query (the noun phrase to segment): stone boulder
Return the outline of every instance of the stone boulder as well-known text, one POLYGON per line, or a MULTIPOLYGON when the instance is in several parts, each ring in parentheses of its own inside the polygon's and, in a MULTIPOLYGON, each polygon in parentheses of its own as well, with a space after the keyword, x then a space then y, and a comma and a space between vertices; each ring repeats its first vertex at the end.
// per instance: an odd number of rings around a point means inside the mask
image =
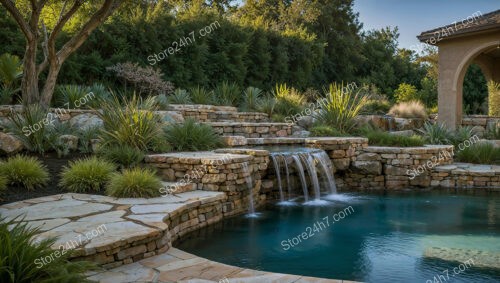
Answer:
POLYGON ((223 136, 222 138, 225 145, 230 146, 243 146, 247 145, 247 139, 243 136, 223 136))
POLYGON ((354 161, 352 164, 353 169, 360 172, 365 174, 376 175, 380 175, 382 172, 382 166, 381 162, 377 161, 354 161))
POLYGON ((70 125, 75 128, 78 129, 86 130, 93 127, 102 127, 103 125, 103 121, 97 115, 88 113, 83 113, 85 114, 81 114, 74 117, 69 120, 70 125))
POLYGON ((60 135, 62 136, 58 137, 58 142, 67 145, 68 149, 72 151, 74 151, 78 149, 78 143, 79 139, 77 136, 71 135, 60 135))
POLYGON ((401 131, 406 130, 413 130, 421 128, 425 123, 425 119, 415 118, 395 118, 395 130, 401 131))
POLYGON ((11 135, 1 132, 0 133, 0 153, 8 155, 14 154, 19 152, 24 149, 24 146, 22 142, 17 138, 11 135))

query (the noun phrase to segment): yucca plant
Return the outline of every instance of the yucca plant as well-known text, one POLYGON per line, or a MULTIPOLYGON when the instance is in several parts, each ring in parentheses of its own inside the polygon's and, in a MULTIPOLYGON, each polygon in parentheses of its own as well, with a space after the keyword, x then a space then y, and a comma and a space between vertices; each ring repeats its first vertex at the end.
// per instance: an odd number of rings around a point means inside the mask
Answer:
POLYGON ((145 151, 152 150, 157 147, 158 142, 161 141, 163 132, 159 126, 160 118, 154 112, 157 108, 154 99, 142 99, 135 95, 130 99, 123 99, 123 105, 121 105, 120 100, 114 93, 111 99, 101 105, 102 111, 98 112, 99 117, 103 120, 104 127, 101 130, 100 136, 103 141, 103 145, 115 145, 122 146, 126 145, 132 147, 145 151))
POLYGON ((369 100, 369 96, 363 95, 358 91, 356 92, 350 89, 344 90, 343 85, 334 84, 329 85, 329 89, 325 89, 325 95, 322 99, 320 104, 319 110, 312 114, 320 123, 329 125, 343 132, 351 132, 355 126, 355 117, 358 116, 369 100))
POLYGON ((287 87, 287 84, 277 84, 273 93, 276 100, 276 104, 274 110, 277 113, 285 116, 290 115, 296 114, 302 111, 304 105, 306 101, 305 97, 300 94, 296 89, 287 87))
POLYGON ((88 87, 88 91, 94 94, 94 99, 89 99, 86 105, 91 108, 99 108, 102 101, 106 101, 111 98, 111 94, 109 90, 101 83, 95 83, 88 87))
POLYGON ((72 109, 90 107, 90 100, 96 97, 89 91, 89 88, 85 86, 75 85, 58 85, 55 91, 55 96, 56 102, 59 106, 72 109))
POLYGON ((172 124, 165 128, 166 140, 173 146, 174 150, 181 151, 198 151, 214 149, 222 145, 222 139, 214 130, 211 126, 204 124, 200 124, 192 119, 187 119, 184 123, 172 124))
POLYGON ((425 123, 422 129, 418 129, 418 131, 429 144, 452 144, 453 136, 452 132, 443 124, 437 123, 433 124, 429 123, 425 123))
POLYGON ((106 147, 99 148, 98 154, 102 156, 105 159, 118 165, 122 168, 132 168, 136 166, 141 163, 144 158, 145 154, 140 150, 136 148, 128 146, 110 146, 106 147))
POLYGON ((491 116, 495 116, 500 117, 500 83, 495 82, 493 81, 489 81, 488 84, 488 109, 488 115, 491 116))
POLYGON ((173 94, 168 97, 168 102, 171 104, 192 104, 192 103, 190 95, 186 90, 182 89, 176 89, 173 94))
POLYGON ((202 104, 206 105, 208 104, 212 104, 216 102, 213 91, 209 91, 203 87, 197 86, 196 87, 190 88, 189 91, 193 103, 196 104, 202 104))
POLYGON ((452 144, 456 146, 455 147, 467 140, 470 140, 475 134, 473 127, 469 126, 465 126, 463 127, 458 127, 454 133, 453 134, 451 140, 452 144))
POLYGON ((21 113, 11 112, 9 115, 9 122, 6 129, 19 139, 29 151, 41 154, 45 153, 50 147, 50 145, 47 141, 47 136, 51 133, 49 133, 54 117, 36 103, 25 107, 21 113))
POLYGON ((257 108, 258 102, 260 101, 263 91, 258 88, 252 87, 248 87, 244 92, 244 98, 243 109, 248 110, 246 111, 252 110, 256 110, 257 108))
POLYGON ((69 166, 65 166, 62 171, 59 186, 69 191, 78 193, 97 192, 101 191, 109 180, 116 167, 113 163, 95 157, 92 157, 69 162, 69 166))
POLYGON ((8 183, 14 185, 19 185, 29 190, 34 190, 35 188, 44 186, 48 183, 49 179, 49 174, 47 168, 36 158, 27 156, 19 155, 8 158, 6 162, 0 164, 0 175, 5 177, 8 183))
POLYGON ((162 187, 162 183, 153 170, 144 168, 125 169, 122 173, 117 173, 113 174, 107 187, 106 192, 109 196, 124 198, 143 198, 156 197, 160 195, 160 188, 162 187))
POLYGON ((214 94, 217 100, 218 104, 222 105, 231 106, 238 106, 239 103, 241 99, 241 91, 239 86, 235 83, 230 83, 226 81, 216 86, 214 90, 214 94))
POLYGON ((42 283, 57 282, 89 282, 85 273, 96 268, 95 264, 87 261, 70 261, 73 250, 56 251, 51 248, 56 243, 56 238, 49 238, 36 242, 34 240, 37 234, 41 233, 40 228, 34 228, 22 219, 16 218, 8 221, 4 218, 0 218, 0 261, 0 282, 7 283, 25 283, 38 282, 42 283), (52 260, 42 260, 49 257, 52 260))

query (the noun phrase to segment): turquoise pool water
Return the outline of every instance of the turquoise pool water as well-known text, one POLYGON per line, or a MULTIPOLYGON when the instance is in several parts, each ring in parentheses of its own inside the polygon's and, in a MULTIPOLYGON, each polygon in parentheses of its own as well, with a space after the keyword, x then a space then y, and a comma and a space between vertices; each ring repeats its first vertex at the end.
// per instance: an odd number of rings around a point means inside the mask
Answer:
POLYGON ((237 266, 267 271, 329 278, 370 282, 500 282, 500 261, 500 193, 486 195, 458 194, 447 192, 424 192, 419 193, 402 193, 382 195, 352 194, 341 194, 330 200, 328 205, 319 207, 299 205, 282 207, 271 205, 261 210, 259 218, 248 218, 244 216, 237 216, 187 235, 173 246, 215 261, 237 266))

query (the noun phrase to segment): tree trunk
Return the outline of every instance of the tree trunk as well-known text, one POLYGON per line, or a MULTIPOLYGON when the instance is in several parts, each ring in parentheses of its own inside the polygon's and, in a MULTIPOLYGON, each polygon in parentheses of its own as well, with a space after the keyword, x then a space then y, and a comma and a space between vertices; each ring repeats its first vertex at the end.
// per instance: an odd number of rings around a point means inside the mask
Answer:
POLYGON ((23 65, 23 74, 21 86, 23 102, 23 104, 28 105, 38 103, 39 101, 38 77, 36 65, 36 60, 37 38, 27 42, 23 65))
POLYGON ((59 71, 60 71, 61 64, 57 63, 58 62, 54 62, 50 64, 49 72, 42 91, 40 103, 44 108, 48 108, 50 107, 50 103, 52 98, 56 83, 59 71))

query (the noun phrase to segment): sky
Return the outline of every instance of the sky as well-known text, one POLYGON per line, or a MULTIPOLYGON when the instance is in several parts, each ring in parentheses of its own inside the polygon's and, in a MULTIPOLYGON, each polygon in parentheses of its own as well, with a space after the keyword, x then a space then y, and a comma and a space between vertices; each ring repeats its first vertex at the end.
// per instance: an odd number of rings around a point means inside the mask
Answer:
POLYGON ((359 13, 359 19, 363 24, 363 30, 379 29, 388 26, 394 27, 398 26, 400 35, 399 40, 400 47, 404 48, 413 49, 419 42, 416 37, 422 32, 446 25, 464 19, 478 11, 484 14, 500 9, 500 0, 355 0, 354 10, 359 13))

